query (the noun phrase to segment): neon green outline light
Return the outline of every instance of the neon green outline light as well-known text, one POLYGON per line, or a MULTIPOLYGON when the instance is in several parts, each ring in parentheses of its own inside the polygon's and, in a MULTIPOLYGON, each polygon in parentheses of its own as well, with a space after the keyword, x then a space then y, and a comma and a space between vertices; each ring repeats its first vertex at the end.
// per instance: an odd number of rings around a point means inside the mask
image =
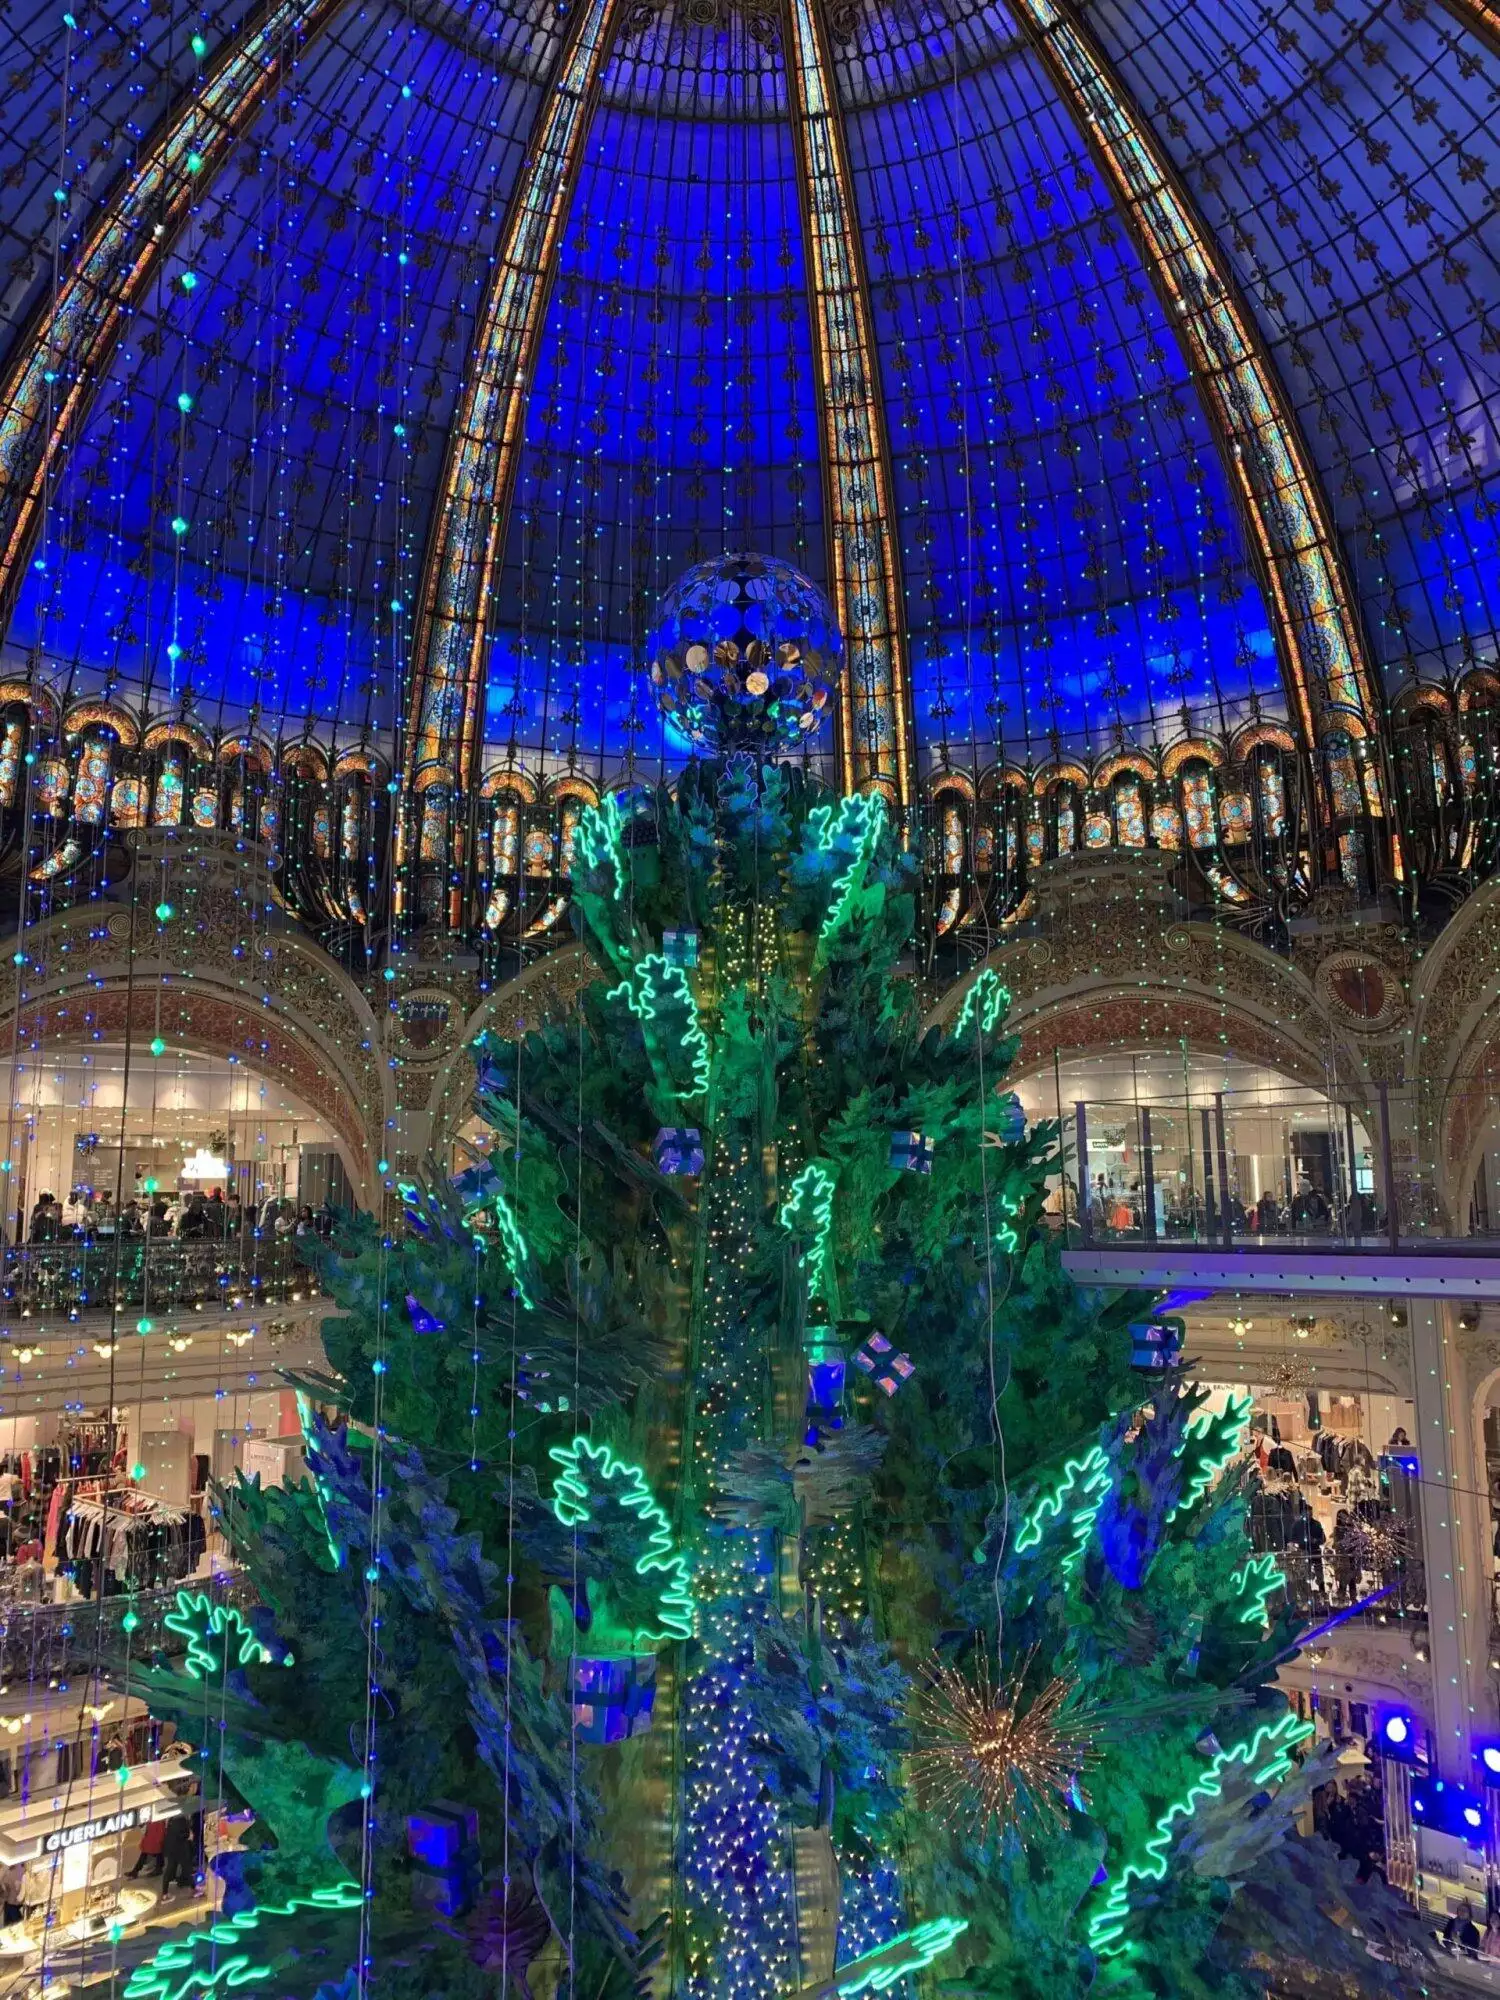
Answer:
POLYGON ((206 1995, 221 1987, 229 1991, 274 1976, 271 1964, 256 1964, 246 1951, 219 1957, 211 1967, 199 1968, 194 1961, 197 1946, 208 1945, 217 1948, 241 1944, 264 1918, 292 1916, 299 1909, 333 1912, 355 1911, 364 1900, 359 1883, 346 1880, 330 1888, 313 1891, 309 1897, 292 1897, 285 1906, 259 1905, 162 1945, 152 1958, 133 1970, 124 1991, 124 2000, 190 2000, 195 1991, 206 1995))
POLYGON ((1038 1500, 1020 1529, 1015 1542, 1015 1552, 1022 1555, 1040 1544, 1047 1525, 1061 1521, 1070 1499, 1075 1499, 1072 1523, 1074 1546, 1061 1565, 1064 1574, 1069 1574, 1082 1555, 1110 1484, 1109 1459, 1101 1446, 1095 1444, 1082 1459, 1068 1461, 1056 1486, 1038 1500))
POLYGON ((865 1992, 883 1992, 902 1979, 921 1972, 950 1947, 969 1928, 967 1920, 943 1917, 932 1919, 895 1938, 834 1975, 832 1990, 842 2000, 851 2000, 865 1992))
MULTIPOLYGON (((1019 1247, 1018 1232, 1007 1222, 1001 1224, 996 1232, 995 1240, 998 1247, 1006 1253, 1014 1253, 1019 1247)), ((1019 1216, 1023 1211, 1024 1203, 1003 1195, 998 1204, 1004 1213, 1012 1217, 1019 1216)))
POLYGON ((219 1675, 235 1666, 242 1667, 253 1662, 269 1665, 274 1655, 261 1643, 237 1608, 213 1603, 207 1593, 191 1593, 184 1589, 176 1593, 176 1610, 165 1617, 165 1626, 188 1641, 188 1652, 184 1663, 187 1674, 196 1680, 219 1675), (224 1658, 222 1662, 208 1642, 216 1638, 224 1641, 224 1658), (230 1659, 230 1646, 238 1638, 238 1658, 230 1659))
POLYGON ((527 1289, 523 1275, 529 1259, 529 1248, 514 1211, 503 1189, 496 1189, 492 1198, 500 1247, 512 1277, 516 1292, 523 1306, 532 1310, 534 1303, 527 1289))
POLYGON ((1103 1907, 1089 1923, 1089 1943, 1098 1956, 1115 1956, 1130 1947, 1120 1942, 1128 1914, 1131 1881, 1162 1881, 1167 1873, 1168 1855, 1179 1822, 1191 1819, 1201 1801, 1221 1796, 1224 1774, 1232 1764, 1254 1765, 1264 1747, 1275 1747, 1271 1762, 1250 1774, 1257 1786, 1283 1777, 1292 1765, 1291 1749, 1314 1733, 1314 1726, 1289 1710, 1275 1723, 1262 1726, 1248 1742, 1220 1752, 1182 1798, 1162 1813, 1138 1860, 1130 1862, 1110 1887, 1103 1907))
POLYGON ((1222 1429, 1226 1440, 1222 1454, 1205 1461, 1183 1497, 1166 1515, 1169 1523, 1192 1508, 1215 1483, 1236 1454, 1253 1406, 1252 1398, 1247 1394, 1231 1393, 1222 1416, 1215 1418, 1209 1411, 1200 1409, 1189 1420, 1184 1434, 1183 1449, 1192 1438, 1206 1438, 1216 1429, 1222 1429))
POLYGON ((795 1235, 807 1235, 812 1240, 801 1258, 802 1267, 807 1271, 810 1289, 814 1292, 821 1290, 827 1278, 831 1252, 835 1179, 821 1163, 815 1161, 806 1166, 792 1183, 788 1198, 779 1212, 780 1225, 795 1235))
POLYGON ((694 1075, 691 1089, 676 1094, 690 1098, 704 1093, 709 1086, 711 1064, 709 1043, 699 1017, 696 1000, 684 968, 670 964, 661 954, 651 954, 636 964, 630 975, 606 993, 606 1000, 623 999, 632 1014, 640 1020, 647 1035, 651 1035, 663 1003, 678 1002, 685 1010, 689 1020, 682 1036, 682 1045, 689 1057, 694 1075))
MULTIPOLYGON (((329 1516, 327 1482, 314 1474, 313 1483, 329 1553, 336 1571, 344 1567, 345 1553, 334 1536, 329 1516)), ((310 1399, 304 1392, 299 1390, 297 1396, 299 1423, 305 1452, 318 1450, 312 1427, 312 1407, 310 1399)))
POLYGON ((585 805, 579 815, 574 831, 574 879, 586 872, 611 866, 615 884, 609 893, 616 899, 622 894, 626 878, 624 854, 624 836, 625 822, 615 795, 607 793, 597 806, 585 805))
POLYGON ((1251 1600, 1241 1612, 1241 1623, 1269 1624, 1268 1601, 1275 1592, 1285 1586, 1286 1580, 1272 1551, 1248 1560, 1242 1569, 1235 1572, 1231 1579, 1232 1586, 1240 1593, 1252 1593, 1251 1600))
POLYGON ((820 954, 848 919, 885 824, 884 798, 873 793, 847 795, 836 803, 819 806, 809 814, 809 823, 817 850, 827 855, 848 841, 854 850, 845 871, 834 882, 829 908, 819 931, 818 948, 820 954))
POLYGON ((691 1638, 696 1611, 687 1555, 674 1549, 669 1519, 651 1492, 643 1468, 617 1457, 608 1444, 596 1444, 580 1434, 567 1446, 552 1446, 548 1456, 561 1468, 553 1493, 553 1511, 564 1527, 580 1527, 592 1520, 594 1497, 604 1488, 619 1488, 603 1496, 634 1515, 650 1535, 643 1553, 634 1564, 639 1577, 664 1576, 658 1600, 658 1626, 637 1626, 630 1635, 635 1653, 649 1653, 663 1643, 691 1638))
POLYGON ((981 1035, 990 1034, 1009 1008, 1012 996, 1009 988, 1004 985, 992 968, 983 968, 969 988, 952 1029, 952 1039, 956 1042, 962 1038, 977 1018, 981 1035))

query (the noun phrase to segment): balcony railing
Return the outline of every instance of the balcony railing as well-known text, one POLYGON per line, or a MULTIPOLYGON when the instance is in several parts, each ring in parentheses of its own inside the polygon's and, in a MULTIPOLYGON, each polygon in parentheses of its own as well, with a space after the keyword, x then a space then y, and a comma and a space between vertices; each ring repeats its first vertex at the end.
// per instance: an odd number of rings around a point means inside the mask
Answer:
POLYGON ((313 1296, 321 1287, 298 1238, 265 1239, 249 1231, 221 1240, 190 1240, 137 1236, 32 1243, 6 1253, 0 1272, 0 1310, 21 1316, 74 1318, 125 1307, 144 1314, 291 1302, 313 1296))

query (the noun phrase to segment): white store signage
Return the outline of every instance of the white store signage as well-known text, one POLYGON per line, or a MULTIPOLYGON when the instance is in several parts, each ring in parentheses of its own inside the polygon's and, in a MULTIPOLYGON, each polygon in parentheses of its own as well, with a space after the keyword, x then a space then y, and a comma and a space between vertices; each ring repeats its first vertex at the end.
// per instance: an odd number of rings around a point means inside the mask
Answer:
POLYGON ((72 1827, 58 1829, 45 1836, 42 1852, 52 1854, 72 1847, 85 1845, 120 1832, 128 1831, 149 1821, 151 1813, 149 1806, 125 1809, 72 1827))

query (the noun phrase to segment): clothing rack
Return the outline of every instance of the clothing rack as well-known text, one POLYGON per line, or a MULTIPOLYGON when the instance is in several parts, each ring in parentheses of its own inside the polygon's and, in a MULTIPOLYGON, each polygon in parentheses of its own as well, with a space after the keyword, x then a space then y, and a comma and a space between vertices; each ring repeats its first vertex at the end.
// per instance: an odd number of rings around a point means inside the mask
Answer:
POLYGON ((107 1493, 99 1498, 87 1496, 76 1497, 67 1510, 69 1515, 79 1517, 112 1515, 127 1518, 153 1518, 165 1521, 184 1521, 189 1509, 128 1489, 123 1491, 107 1493))

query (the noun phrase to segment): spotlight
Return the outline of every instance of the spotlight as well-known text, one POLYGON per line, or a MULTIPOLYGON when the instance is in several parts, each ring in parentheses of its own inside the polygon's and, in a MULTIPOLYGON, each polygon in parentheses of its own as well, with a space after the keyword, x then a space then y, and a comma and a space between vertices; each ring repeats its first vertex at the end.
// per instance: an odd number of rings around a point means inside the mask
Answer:
POLYGON ((1500 1743, 1486 1744, 1478 1751, 1478 1758, 1485 1783, 1494 1786, 1500 1786, 1500 1743))
POLYGON ((1396 1711, 1386 1715, 1379 1725, 1378 1735, 1380 1747, 1384 1754, 1396 1761, 1415 1763, 1418 1755, 1417 1746, 1418 1732, 1414 1718, 1408 1713, 1396 1711))

